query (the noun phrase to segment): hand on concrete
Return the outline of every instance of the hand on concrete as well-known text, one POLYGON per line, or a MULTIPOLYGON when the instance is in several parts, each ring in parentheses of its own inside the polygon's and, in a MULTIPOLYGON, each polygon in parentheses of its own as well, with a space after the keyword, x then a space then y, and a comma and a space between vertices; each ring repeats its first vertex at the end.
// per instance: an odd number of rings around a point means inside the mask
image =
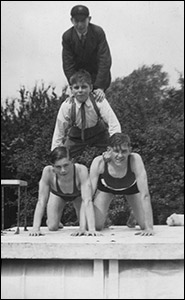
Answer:
POLYGON ((135 233, 135 235, 146 236, 153 236, 154 234, 154 233, 153 229, 144 229, 146 230, 142 230, 139 232, 135 233))
POLYGON ((86 231, 85 234, 85 236, 102 236, 103 234, 99 232, 95 231, 86 231))
POLYGON ((85 235, 86 231, 86 230, 79 229, 79 230, 74 231, 76 232, 71 233, 71 236, 81 236, 85 235))
POLYGON ((33 231, 29 233, 29 236, 44 236, 44 234, 42 234, 40 230, 31 230, 33 231))

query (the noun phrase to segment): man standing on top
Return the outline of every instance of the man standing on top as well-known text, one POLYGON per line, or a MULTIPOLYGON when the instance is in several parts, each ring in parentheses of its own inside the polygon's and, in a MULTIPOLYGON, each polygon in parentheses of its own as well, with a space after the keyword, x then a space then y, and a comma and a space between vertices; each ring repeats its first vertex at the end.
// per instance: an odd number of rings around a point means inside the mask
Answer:
POLYGON ((93 93, 97 96, 97 100, 104 98, 104 91, 109 87, 111 80, 111 75, 110 70, 112 61, 109 46, 107 42, 105 34, 103 29, 96 25, 90 23, 91 19, 89 15, 89 10, 86 6, 80 5, 76 5, 71 10, 71 21, 73 26, 65 32, 62 37, 62 55, 63 69, 69 83, 69 81, 71 76, 77 71, 83 69, 89 72, 92 78, 93 88, 93 93))

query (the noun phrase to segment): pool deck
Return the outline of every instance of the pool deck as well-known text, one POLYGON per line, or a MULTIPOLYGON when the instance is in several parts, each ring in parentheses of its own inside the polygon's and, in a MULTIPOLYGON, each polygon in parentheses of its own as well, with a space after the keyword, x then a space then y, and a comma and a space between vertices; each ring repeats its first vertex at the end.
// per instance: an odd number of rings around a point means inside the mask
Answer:
POLYGON ((20 234, 15 234, 16 228, 7 229, 2 232, 4 233, 1 237, 1 258, 4 259, 87 259, 94 260, 94 259, 139 260, 184 260, 184 226, 177 226, 171 227, 167 225, 156 225, 154 228, 155 236, 143 236, 135 235, 135 233, 139 231, 139 227, 133 228, 129 228, 126 226, 112 226, 101 231, 102 236, 72 236, 70 235, 80 227, 65 227, 55 232, 49 231, 47 227, 41 227, 42 236, 33 237, 28 235, 32 228, 28 226, 28 231, 24 231, 23 227, 20 228, 20 234))

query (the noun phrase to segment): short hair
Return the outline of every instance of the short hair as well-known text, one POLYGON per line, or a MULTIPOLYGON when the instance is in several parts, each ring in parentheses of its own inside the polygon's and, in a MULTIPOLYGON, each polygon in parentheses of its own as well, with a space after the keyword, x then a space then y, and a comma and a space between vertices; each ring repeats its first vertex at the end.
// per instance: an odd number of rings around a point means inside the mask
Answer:
POLYGON ((130 138, 127 134, 121 133, 117 133, 113 134, 109 139, 109 141, 108 145, 113 148, 120 148, 122 144, 127 144, 129 148, 131 146, 131 142, 130 138))
POLYGON ((67 147, 61 146, 54 148, 50 154, 49 159, 50 159, 50 163, 54 164, 57 161, 64 158, 68 158, 71 159, 71 155, 70 151, 67 147))
POLYGON ((75 83, 82 82, 80 83, 84 82, 89 83, 87 84, 92 85, 92 79, 90 73, 83 69, 80 69, 80 70, 76 72, 71 76, 69 81, 70 83, 70 85, 77 84, 75 83))

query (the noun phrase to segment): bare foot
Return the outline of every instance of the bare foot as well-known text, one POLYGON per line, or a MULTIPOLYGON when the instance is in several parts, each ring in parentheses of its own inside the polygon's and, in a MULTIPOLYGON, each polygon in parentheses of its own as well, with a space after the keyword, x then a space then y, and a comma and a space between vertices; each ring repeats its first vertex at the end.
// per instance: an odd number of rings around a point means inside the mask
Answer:
POLYGON ((62 229, 64 227, 62 223, 60 221, 59 223, 59 229, 62 229))
POLYGON ((135 218, 133 212, 131 212, 128 220, 126 224, 129 228, 135 228, 135 227, 137 223, 135 218))

